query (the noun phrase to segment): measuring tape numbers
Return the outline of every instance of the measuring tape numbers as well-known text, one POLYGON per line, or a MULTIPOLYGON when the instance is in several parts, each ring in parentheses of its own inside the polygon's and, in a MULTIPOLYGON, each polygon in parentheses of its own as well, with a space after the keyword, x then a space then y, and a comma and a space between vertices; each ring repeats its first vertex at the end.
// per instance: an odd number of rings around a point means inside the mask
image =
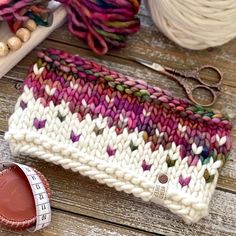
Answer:
POLYGON ((1 171, 8 168, 12 166, 17 166, 20 168, 27 178, 29 183, 32 190, 33 195, 35 203, 36 213, 36 225, 29 229, 28 231, 33 232, 40 230, 48 226, 51 222, 51 209, 47 192, 44 185, 42 181, 38 175, 31 167, 24 165, 12 162, 7 161, 5 162, 0 162, 0 171, 1 171))

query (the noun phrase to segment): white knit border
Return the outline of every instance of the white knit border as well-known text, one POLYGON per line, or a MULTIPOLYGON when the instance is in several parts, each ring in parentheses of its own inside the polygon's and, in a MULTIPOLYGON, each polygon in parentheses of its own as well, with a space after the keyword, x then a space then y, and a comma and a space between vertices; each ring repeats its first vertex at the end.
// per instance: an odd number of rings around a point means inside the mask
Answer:
MULTIPOLYGON (((102 183, 114 188, 118 191, 123 191, 127 193, 131 193, 135 196, 141 198, 145 201, 152 201, 154 186, 155 188, 155 183, 151 182, 144 177, 136 175, 127 170, 121 168, 112 163, 108 163, 104 160, 100 160, 87 154, 82 153, 75 148, 64 144, 60 144, 44 135, 34 132, 26 130, 13 130, 8 131, 5 135, 5 139, 10 142, 10 148, 14 154, 21 154, 33 156, 61 166, 66 169, 70 169, 75 172, 77 172, 92 179, 96 179, 100 183, 102 183)), ((208 214, 208 202, 199 202, 200 200, 188 194, 184 193, 176 189, 171 184, 167 190, 167 198, 164 200, 163 205, 176 214, 180 216, 188 223, 196 222, 197 221, 208 214)))

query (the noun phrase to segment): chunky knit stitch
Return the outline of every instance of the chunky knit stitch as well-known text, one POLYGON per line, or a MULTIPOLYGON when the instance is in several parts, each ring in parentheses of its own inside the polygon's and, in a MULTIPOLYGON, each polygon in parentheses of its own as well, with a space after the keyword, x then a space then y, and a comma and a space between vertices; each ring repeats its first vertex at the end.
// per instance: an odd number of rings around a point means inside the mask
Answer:
POLYGON ((9 130, 4 137, 9 141, 12 152, 35 156, 73 170, 116 189, 130 193, 147 201, 151 201, 161 204, 180 216, 188 223, 197 221, 207 215, 209 202, 215 189, 220 169, 223 165, 231 148, 231 125, 227 118, 219 112, 193 105, 186 100, 174 97, 170 93, 159 88, 150 86, 143 81, 132 78, 111 70, 101 65, 66 52, 53 49, 49 49, 38 52, 38 60, 31 68, 24 84, 23 92, 16 105, 15 110, 9 121, 9 130))

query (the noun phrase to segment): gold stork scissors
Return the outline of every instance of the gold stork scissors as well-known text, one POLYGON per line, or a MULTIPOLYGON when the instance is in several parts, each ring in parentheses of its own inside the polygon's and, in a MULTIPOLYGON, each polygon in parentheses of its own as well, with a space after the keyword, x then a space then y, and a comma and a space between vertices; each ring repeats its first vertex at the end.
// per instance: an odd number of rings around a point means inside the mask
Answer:
POLYGON ((219 94, 221 90, 221 86, 223 78, 223 74, 222 73, 218 68, 211 65, 204 65, 197 69, 189 71, 180 71, 167 67, 161 66, 160 64, 148 61, 141 59, 134 58, 132 57, 131 59, 143 65, 171 78, 178 82, 184 89, 189 99, 195 104, 207 107, 212 105, 216 102, 218 95, 219 94), (200 89, 203 89, 207 91, 211 94, 211 101, 207 103, 199 103, 195 97, 194 92, 198 92, 196 91, 200 89), (203 79, 200 73, 204 70, 209 70, 209 69, 214 71, 216 73, 217 81, 210 83, 203 81, 203 79), (189 83, 189 79, 192 79, 199 82, 197 85, 193 85, 189 83))

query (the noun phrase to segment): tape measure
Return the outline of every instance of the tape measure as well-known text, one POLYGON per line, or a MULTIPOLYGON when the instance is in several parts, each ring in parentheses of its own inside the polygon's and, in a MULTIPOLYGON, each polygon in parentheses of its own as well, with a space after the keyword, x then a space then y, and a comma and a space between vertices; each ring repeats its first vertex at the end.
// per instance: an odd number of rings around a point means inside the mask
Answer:
POLYGON ((40 178, 37 174, 31 167, 24 165, 12 162, 7 161, 5 162, 0 162, 0 171, 1 171, 15 165, 19 167, 25 175, 27 178, 29 183, 32 190, 33 195, 35 203, 36 211, 36 225, 29 229, 28 231, 33 232, 40 230, 46 227, 50 224, 51 220, 51 209, 48 196, 45 187, 40 178))

